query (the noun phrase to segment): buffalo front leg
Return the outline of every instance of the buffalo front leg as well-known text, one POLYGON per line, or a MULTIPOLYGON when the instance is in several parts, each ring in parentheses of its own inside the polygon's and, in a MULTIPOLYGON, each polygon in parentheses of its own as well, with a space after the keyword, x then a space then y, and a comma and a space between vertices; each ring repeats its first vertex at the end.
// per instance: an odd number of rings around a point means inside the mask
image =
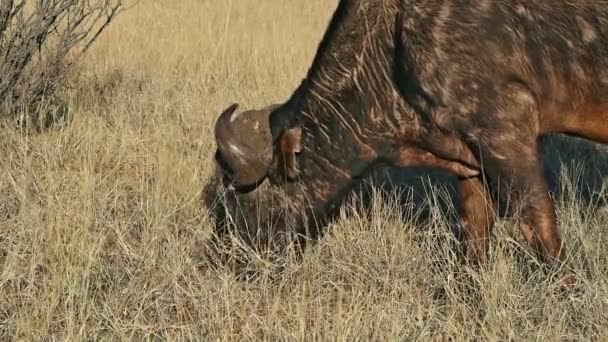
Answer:
MULTIPOLYGON (((503 160, 500 164, 500 171, 497 176, 504 179, 505 189, 510 192, 510 197, 515 207, 521 209, 520 228, 523 235, 526 240, 542 258, 552 266, 560 266, 564 261, 564 247, 558 229, 555 205, 549 194, 549 190, 537 156, 531 159, 513 160, 503 160)), ((565 286, 573 285, 574 278, 569 272, 563 280, 565 286)))
POLYGON ((490 233, 496 219, 496 215, 492 205, 492 201, 481 180, 481 177, 466 178, 459 179, 458 183, 459 211, 465 236, 466 254, 467 258, 471 263, 476 264, 485 260, 489 246, 490 233))
MULTIPOLYGON (((534 98, 523 86, 511 85, 497 91, 500 97, 486 104, 491 110, 478 117, 481 129, 477 139, 483 169, 494 184, 500 184, 500 189, 506 189, 514 205, 522 210, 520 227, 525 238, 551 265, 558 265, 564 261, 564 251, 558 229, 554 203, 549 195, 548 186, 542 171, 539 155, 538 139, 539 135, 538 112, 534 98)), ((571 285, 571 275, 565 279, 567 285, 571 285)))

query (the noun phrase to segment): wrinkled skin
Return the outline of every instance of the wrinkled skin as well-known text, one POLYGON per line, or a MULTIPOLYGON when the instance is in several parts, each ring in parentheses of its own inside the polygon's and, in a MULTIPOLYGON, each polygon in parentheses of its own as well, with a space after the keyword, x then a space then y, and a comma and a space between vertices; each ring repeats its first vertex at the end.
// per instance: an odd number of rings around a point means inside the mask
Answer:
MULTIPOLYGON (((510 200, 522 208, 521 231, 528 242, 552 265, 560 265, 566 254, 558 230, 555 210, 539 160, 539 138, 550 133, 563 133, 608 144, 608 2, 585 0, 578 1, 560 0, 467 1, 461 0, 341 0, 335 12, 304 80, 285 103, 259 116, 262 125, 239 125, 234 116, 235 108, 228 108, 219 118, 216 127, 217 159, 227 176, 224 180, 239 192, 267 191, 258 187, 268 179, 274 179, 272 186, 284 189, 289 202, 300 209, 295 216, 295 231, 317 235, 332 217, 346 195, 370 170, 381 164, 406 167, 422 164, 443 168, 459 177, 459 203, 467 244, 467 255, 471 262, 483 261, 487 251, 490 232, 496 218, 494 214, 495 200, 482 181, 484 175, 490 189, 509 189, 510 200), (260 143, 251 146, 235 138, 246 134, 260 143), (289 184, 300 184, 291 190, 289 184)), ((563 281, 568 286, 573 284, 573 276, 567 276, 563 281)))

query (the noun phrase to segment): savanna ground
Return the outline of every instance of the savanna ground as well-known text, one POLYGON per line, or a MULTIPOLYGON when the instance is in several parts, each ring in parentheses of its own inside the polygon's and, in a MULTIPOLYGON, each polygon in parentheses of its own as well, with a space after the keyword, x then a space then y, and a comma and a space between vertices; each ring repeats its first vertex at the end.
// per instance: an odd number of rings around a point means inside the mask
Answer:
POLYGON ((427 340, 449 337, 455 340, 599 340, 608 336, 608 214, 603 176, 608 172, 608 156, 593 144, 556 137, 547 143, 547 172, 555 176, 553 184, 570 260, 583 283, 571 294, 560 293, 558 280, 540 266, 510 219, 498 223, 488 263, 478 271, 459 265, 449 224, 453 179, 437 172, 429 182, 410 174, 391 171, 396 188, 387 196, 375 195, 367 215, 350 206, 324 239, 307 251, 303 261, 291 263, 277 280, 262 276, 251 282, 238 281, 232 272, 209 272, 201 249, 210 232, 211 222, 200 200, 202 187, 213 172, 213 120, 231 102, 240 102, 242 110, 285 100, 303 77, 337 1, 324 0, 292 1, 251 0, 225 1, 185 0, 173 1, 147 0, 121 15, 99 40, 72 83, 69 103, 75 116, 68 126, 35 135, 25 135, 6 125, 0 129, 0 339, 5 340, 256 340, 427 340), (413 186, 414 197, 406 196, 413 186))

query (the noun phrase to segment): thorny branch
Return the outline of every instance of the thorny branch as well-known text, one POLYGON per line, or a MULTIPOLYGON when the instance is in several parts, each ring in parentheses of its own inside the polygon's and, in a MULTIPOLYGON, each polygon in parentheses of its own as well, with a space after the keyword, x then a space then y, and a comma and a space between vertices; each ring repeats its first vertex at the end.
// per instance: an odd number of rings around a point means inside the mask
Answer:
POLYGON ((103 32, 124 8, 124 0, 0 0, 0 116, 13 115, 20 110, 39 110, 38 106, 48 98, 53 98, 65 83, 70 71, 103 32))

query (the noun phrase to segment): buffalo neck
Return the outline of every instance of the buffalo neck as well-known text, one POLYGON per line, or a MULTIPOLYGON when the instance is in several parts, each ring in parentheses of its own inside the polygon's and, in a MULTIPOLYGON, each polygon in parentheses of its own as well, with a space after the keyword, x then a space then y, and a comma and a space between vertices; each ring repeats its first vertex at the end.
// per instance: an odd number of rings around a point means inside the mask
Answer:
POLYGON ((306 77, 287 102, 271 115, 271 127, 292 127, 298 124, 302 129, 302 152, 298 159, 301 172, 300 183, 304 190, 299 192, 306 208, 324 218, 337 207, 359 179, 364 176, 385 157, 396 150, 395 136, 415 135, 417 124, 411 109, 402 100, 395 81, 395 31, 398 9, 389 1, 352 1, 340 1, 322 40, 306 77))

